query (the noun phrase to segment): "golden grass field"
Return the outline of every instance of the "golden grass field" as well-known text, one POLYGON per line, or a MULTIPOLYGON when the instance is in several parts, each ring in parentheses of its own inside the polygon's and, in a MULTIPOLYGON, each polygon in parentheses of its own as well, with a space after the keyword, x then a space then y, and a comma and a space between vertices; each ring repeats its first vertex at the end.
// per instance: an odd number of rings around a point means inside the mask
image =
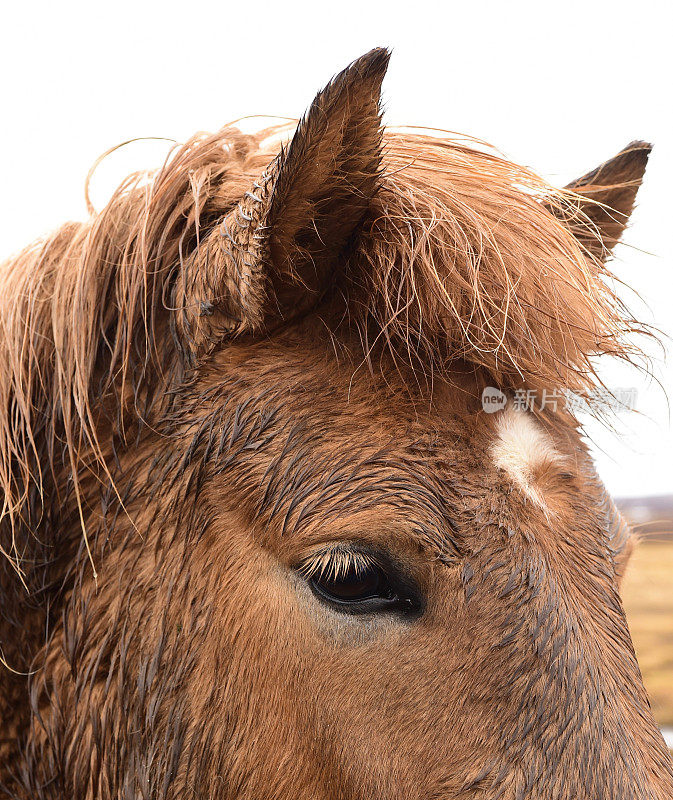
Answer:
POLYGON ((655 717, 660 725, 673 726, 673 541, 643 541, 636 549, 629 565, 622 590, 622 595, 632 635, 646 686, 649 692, 655 717))

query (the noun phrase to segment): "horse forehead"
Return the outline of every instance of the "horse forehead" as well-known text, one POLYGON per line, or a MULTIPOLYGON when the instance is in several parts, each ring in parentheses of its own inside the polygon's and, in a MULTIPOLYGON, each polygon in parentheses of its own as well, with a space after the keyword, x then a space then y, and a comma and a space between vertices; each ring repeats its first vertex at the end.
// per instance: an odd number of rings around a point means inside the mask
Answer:
POLYGON ((381 380, 352 371, 347 364, 326 363, 324 348, 308 344, 303 348, 287 347, 284 342, 270 343, 268 358, 240 359, 225 369, 225 383, 216 394, 216 404, 229 397, 227 405, 245 408, 237 417, 257 419, 256 411, 271 408, 282 435, 272 437, 285 455, 277 465, 284 468, 286 460, 306 455, 306 437, 312 440, 311 457, 318 469, 319 456, 331 453, 350 463, 372 456, 372 447, 386 463, 388 475, 405 474, 412 484, 414 478, 473 484, 476 478, 487 491, 486 481, 493 488, 493 480, 508 492, 508 486, 530 503, 547 512, 567 473, 576 472, 577 461, 561 451, 555 439, 531 413, 513 408, 511 403, 493 415, 483 412, 476 376, 458 373, 455 381, 436 384, 430 395, 420 391, 417 395, 394 372, 381 380))

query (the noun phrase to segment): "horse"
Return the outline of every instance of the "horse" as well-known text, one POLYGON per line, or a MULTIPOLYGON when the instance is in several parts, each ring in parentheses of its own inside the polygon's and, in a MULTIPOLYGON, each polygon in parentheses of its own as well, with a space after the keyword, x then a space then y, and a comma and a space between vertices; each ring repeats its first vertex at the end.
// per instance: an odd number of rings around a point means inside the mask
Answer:
POLYGON ((605 355, 640 363, 636 334, 648 332, 619 300, 607 260, 627 224, 651 149, 639 141, 562 190, 485 146, 441 132, 383 129, 380 96, 390 52, 377 48, 355 61, 321 90, 292 133, 279 126, 248 135, 231 126, 177 145, 160 169, 128 177, 102 210, 63 227, 6 262, 0 270, 0 480, 4 497, 0 537, 1 796, 18 800, 209 799, 216 800, 477 800, 662 800, 673 797, 673 766, 649 706, 618 591, 635 539, 597 476, 575 409, 558 399, 580 396, 600 415, 598 359, 605 355), (546 404, 516 402, 546 392, 546 404))

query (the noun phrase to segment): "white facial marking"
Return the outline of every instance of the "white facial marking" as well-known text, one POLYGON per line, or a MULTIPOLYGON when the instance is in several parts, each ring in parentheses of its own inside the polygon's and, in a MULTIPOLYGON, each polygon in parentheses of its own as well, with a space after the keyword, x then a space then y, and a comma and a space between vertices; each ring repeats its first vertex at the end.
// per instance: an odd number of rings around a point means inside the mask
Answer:
POLYGON ((564 458, 555 448, 552 440, 530 413, 509 407, 496 416, 496 438, 491 450, 495 465, 506 473, 512 482, 540 507, 546 508, 545 500, 535 483, 535 476, 542 467, 551 464, 563 465, 564 458))

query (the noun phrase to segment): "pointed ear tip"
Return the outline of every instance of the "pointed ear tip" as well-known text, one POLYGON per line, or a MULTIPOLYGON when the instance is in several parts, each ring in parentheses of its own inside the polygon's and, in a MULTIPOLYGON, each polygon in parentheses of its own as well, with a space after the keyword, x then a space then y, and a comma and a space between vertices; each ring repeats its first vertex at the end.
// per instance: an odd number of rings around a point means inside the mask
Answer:
POLYGON ((630 152, 637 151, 642 152, 647 155, 651 152, 654 146, 653 144, 644 140, 634 140, 626 146, 622 152, 630 152))
POLYGON ((382 80, 387 70, 391 55, 391 49, 386 47, 376 47, 356 59, 347 69, 357 71, 362 77, 366 77, 370 75, 378 77, 382 80))
POLYGON ((648 160, 653 148, 653 144, 643 140, 634 140, 617 155, 627 161, 641 165, 644 170, 647 164, 648 160))

